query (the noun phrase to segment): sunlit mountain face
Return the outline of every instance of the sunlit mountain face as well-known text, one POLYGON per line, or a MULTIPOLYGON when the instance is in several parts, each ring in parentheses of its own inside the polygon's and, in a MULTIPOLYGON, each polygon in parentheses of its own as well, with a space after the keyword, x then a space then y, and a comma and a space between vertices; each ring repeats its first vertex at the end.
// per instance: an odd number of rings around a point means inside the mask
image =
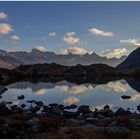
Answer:
POLYGON ((50 82, 46 83, 42 82, 37 83, 23 82, 19 82, 11 84, 7 86, 8 90, 2 96, 4 97, 0 100, 11 101, 13 102, 13 104, 17 104, 19 105, 24 103, 28 106, 29 105, 26 101, 30 100, 30 99, 39 101, 40 100, 44 102, 46 104, 52 103, 56 103, 68 105, 74 104, 79 105, 86 104, 90 105, 91 109, 95 109, 96 108, 101 109, 104 105, 108 104, 114 110, 118 107, 130 108, 135 110, 136 105, 139 103, 139 92, 131 87, 127 82, 127 81, 122 79, 122 80, 115 81, 109 82, 105 84, 96 85, 92 83, 87 83, 81 84, 79 85, 74 83, 70 83, 66 81, 62 81, 54 83, 50 82), (128 95, 132 98, 128 100, 124 100, 120 97, 123 95, 128 95), (23 100, 19 100, 16 98, 20 95, 25 95, 25 99, 23 100))

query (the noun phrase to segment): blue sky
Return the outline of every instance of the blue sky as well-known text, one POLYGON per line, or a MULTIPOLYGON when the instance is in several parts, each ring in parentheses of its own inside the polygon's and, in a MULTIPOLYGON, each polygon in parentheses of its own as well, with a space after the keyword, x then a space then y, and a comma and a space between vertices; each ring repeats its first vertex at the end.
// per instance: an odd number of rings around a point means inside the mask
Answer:
POLYGON ((0 2, 0 49, 3 49, 9 51, 24 50, 29 51, 35 47, 45 48, 49 51, 53 51, 57 53, 68 53, 70 50, 74 53, 81 53, 90 52, 94 51, 102 55, 110 57, 119 57, 122 55, 129 53, 140 45, 140 6, 140 2, 97 2, 93 1, 89 2, 59 2, 61 1, 53 2, 38 2, 12 2, 0 2), (4 26, 11 26, 8 28, 4 26), (3 31, 7 30, 7 32, 3 31))

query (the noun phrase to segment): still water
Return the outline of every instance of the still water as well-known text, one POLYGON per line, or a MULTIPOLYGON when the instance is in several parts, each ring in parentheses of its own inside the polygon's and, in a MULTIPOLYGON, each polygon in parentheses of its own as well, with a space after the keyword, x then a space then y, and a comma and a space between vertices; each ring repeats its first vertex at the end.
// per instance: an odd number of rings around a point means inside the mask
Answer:
POLYGON ((92 83, 87 83, 81 84, 79 85, 74 83, 70 83, 64 80, 59 82, 54 83, 48 82, 49 83, 41 82, 36 83, 24 82, 18 82, 11 84, 7 86, 8 90, 2 94, 2 99, 1 97, 0 101, 12 101, 13 103, 14 104, 19 105, 25 103, 28 108, 29 104, 25 101, 31 100, 35 100, 39 101, 39 100, 43 101, 46 105, 50 103, 57 103, 67 105, 73 104, 80 105, 87 104, 85 105, 90 105, 91 109, 94 109, 95 107, 99 109, 103 107, 104 105, 108 104, 114 110, 119 107, 128 108, 130 108, 132 111, 136 109, 136 106, 140 104, 140 95, 139 90, 140 86, 139 82, 135 81, 128 81, 121 79, 123 80, 112 81, 105 84, 96 85, 92 83), (124 100, 120 97, 123 95, 130 95, 132 99, 128 99, 124 100), (25 99, 21 100, 16 99, 21 95, 25 95, 25 99))

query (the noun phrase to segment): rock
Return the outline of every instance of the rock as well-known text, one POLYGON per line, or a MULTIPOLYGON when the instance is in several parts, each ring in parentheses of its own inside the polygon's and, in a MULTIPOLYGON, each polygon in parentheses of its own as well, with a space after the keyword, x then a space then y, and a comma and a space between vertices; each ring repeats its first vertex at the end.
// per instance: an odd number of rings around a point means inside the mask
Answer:
POLYGON ((51 108, 45 105, 44 104, 42 112, 46 112, 45 113, 50 111, 51 109, 51 108))
POLYGON ((109 109, 111 107, 109 105, 105 105, 104 108, 105 109, 109 109))
POLYGON ((71 119, 73 118, 69 119, 66 121, 66 125, 71 127, 75 127, 80 126, 79 120, 78 122, 76 119, 71 119))
POLYGON ((120 97, 123 99, 130 99, 132 97, 130 96, 124 95, 120 97))
POLYGON ((58 108, 52 108, 51 111, 51 113, 58 115, 60 115, 62 112, 63 111, 58 108))
POLYGON ((21 108, 25 108, 27 106, 25 104, 21 104, 21 108))
POLYGON ((81 105, 83 106, 79 106, 78 111, 78 113, 90 113, 91 111, 88 105, 81 105))
POLYGON ((32 111, 34 113, 35 113, 40 110, 40 107, 39 106, 35 106, 32 111))
POLYGON ((23 95, 19 96, 18 97, 19 100, 22 100, 26 97, 23 95))
POLYGON ((63 114, 64 117, 69 118, 76 118, 78 115, 78 113, 76 112, 64 111, 63 114))
POLYGON ((9 108, 12 110, 16 110, 17 109, 17 105, 13 105, 9 108))
POLYGON ((33 103, 40 107, 43 106, 43 102, 41 101, 35 101, 37 102, 33 103))
POLYGON ((6 102, 6 104, 12 104, 14 102, 6 102))
POLYGON ((140 105, 139 106, 138 104, 137 109, 140 113, 140 105))
POLYGON ((56 103, 52 103, 54 104, 49 104, 50 107, 57 107, 59 105, 56 103))
POLYGON ((63 107, 65 108, 63 109, 73 109, 77 108, 77 105, 73 105, 75 104, 68 106, 63 107))
POLYGON ((61 104, 57 107, 61 110, 64 110, 64 105, 61 104))
POLYGON ((85 113, 81 115, 81 116, 85 118, 90 117, 94 117, 93 113, 85 113))
POLYGON ((131 112, 127 110, 127 111, 122 108, 120 108, 114 113, 118 116, 121 116, 125 115, 123 116, 127 115, 132 114, 131 112))
POLYGON ((34 100, 30 100, 25 102, 32 103, 37 102, 34 100))

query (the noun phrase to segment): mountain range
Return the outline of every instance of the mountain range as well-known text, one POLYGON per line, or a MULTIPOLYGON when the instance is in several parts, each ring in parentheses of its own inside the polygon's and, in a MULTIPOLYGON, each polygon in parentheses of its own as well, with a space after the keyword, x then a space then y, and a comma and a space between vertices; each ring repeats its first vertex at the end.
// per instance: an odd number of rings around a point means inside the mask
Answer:
POLYGON ((20 65, 35 64, 52 63, 56 63, 62 65, 69 66, 73 66, 78 64, 85 65, 95 64, 100 63, 115 67, 126 59, 126 56, 122 56, 122 57, 118 59, 114 57, 115 58, 111 58, 103 57, 99 55, 94 52, 91 54, 85 53, 87 54, 81 55, 69 53, 67 54, 57 54, 53 52, 46 51, 46 52, 41 51, 37 49, 32 49, 32 51, 30 52, 23 51, 9 52, 2 50, 0 50, 0 66, 1 68, 5 68, 12 69, 20 65))

